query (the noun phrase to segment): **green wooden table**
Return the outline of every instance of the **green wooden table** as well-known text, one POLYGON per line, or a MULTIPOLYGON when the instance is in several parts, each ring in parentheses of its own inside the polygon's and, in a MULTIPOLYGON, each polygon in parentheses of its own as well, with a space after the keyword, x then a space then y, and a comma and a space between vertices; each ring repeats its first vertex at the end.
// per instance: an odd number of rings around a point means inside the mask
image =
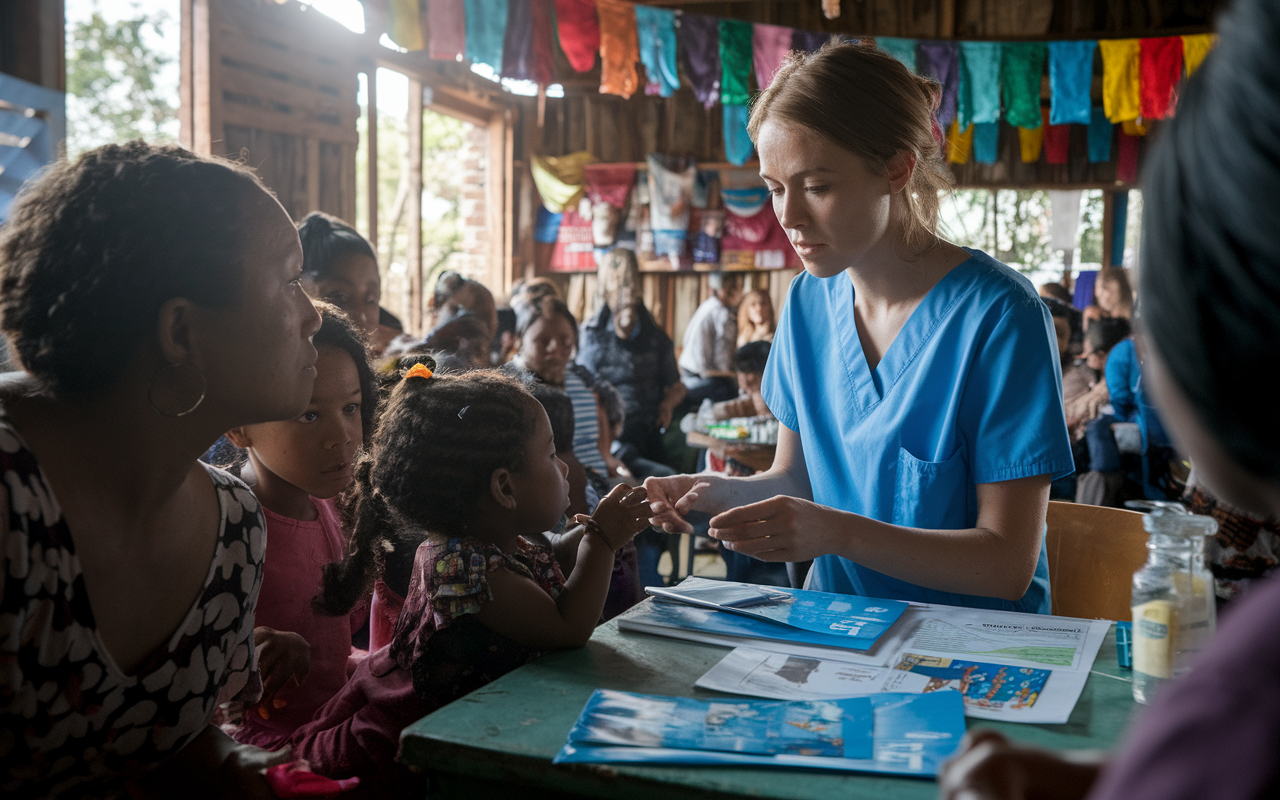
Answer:
MULTIPOLYGON (((427 716, 403 731, 401 760, 427 773, 432 798, 518 797, 522 800, 569 796, 607 798, 611 800, 752 797, 802 800, 936 798, 936 784, 931 780, 760 768, 567 765, 551 764, 591 693, 598 688, 687 697, 724 697, 695 687, 693 682, 729 651, 724 648, 620 631, 612 621, 600 627, 585 648, 548 655, 427 716)), ((1117 668, 1113 628, 1106 639, 1068 724, 1034 725, 967 720, 970 727, 991 727, 1017 740, 1051 748, 1109 748, 1126 728, 1134 706, 1128 672, 1117 668)))

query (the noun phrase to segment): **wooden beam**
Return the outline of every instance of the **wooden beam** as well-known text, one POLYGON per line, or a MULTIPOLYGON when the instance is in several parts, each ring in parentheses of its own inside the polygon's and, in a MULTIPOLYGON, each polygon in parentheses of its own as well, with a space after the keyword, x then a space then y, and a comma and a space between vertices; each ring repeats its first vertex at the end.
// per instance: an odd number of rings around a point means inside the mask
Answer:
POLYGON ((1102 246, 1102 264, 1104 268, 1111 266, 1112 231, 1114 216, 1115 197, 1112 191, 1104 189, 1103 194, 1102 246))
POLYGON ((407 130, 408 147, 407 182, 408 193, 407 202, 408 233, 407 254, 409 279, 410 315, 410 331, 416 335, 424 334, 423 303, 424 277, 423 273, 422 204, 423 178, 422 174, 423 156, 423 83, 412 76, 409 81, 409 94, 407 130))
POLYGON ((373 66, 366 69, 366 139, 367 177, 365 189, 366 195, 366 216, 368 238, 375 251, 375 259, 381 263, 378 250, 378 123, 376 77, 377 67, 373 66))

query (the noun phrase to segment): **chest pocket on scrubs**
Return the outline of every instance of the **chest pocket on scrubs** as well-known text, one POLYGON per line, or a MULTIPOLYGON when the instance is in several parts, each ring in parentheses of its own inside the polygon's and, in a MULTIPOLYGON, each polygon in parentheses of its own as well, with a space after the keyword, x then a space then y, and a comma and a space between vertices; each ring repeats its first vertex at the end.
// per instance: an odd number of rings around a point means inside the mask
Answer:
POLYGON ((934 462, 919 460, 904 448, 899 450, 893 510, 893 524, 924 529, 961 529, 967 526, 969 491, 965 451, 962 446, 949 458, 943 461, 934 462))

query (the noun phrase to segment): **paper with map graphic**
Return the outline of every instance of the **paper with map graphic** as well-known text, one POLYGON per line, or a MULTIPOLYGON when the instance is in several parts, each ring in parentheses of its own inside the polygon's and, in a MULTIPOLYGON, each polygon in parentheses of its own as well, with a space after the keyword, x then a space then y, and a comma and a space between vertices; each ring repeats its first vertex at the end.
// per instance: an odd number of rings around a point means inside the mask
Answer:
POLYGON ((1046 668, 1056 671, 1089 671, 1112 623, 1105 621, 944 606, 918 606, 911 609, 911 630, 901 651, 919 654, 968 659, 1020 667, 1046 668))

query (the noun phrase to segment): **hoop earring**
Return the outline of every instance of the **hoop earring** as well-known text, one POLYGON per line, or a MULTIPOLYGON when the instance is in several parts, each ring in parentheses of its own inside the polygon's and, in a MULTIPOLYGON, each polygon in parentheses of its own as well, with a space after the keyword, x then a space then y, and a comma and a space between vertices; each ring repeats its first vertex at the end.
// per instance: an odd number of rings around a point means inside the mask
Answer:
MULTIPOLYGON (((200 406, 205 398, 207 385, 205 377, 199 367, 192 363, 184 363, 180 364, 167 364, 155 372, 148 387, 147 397, 153 411, 162 417, 171 418, 179 418, 191 414, 200 406), (175 412, 164 410, 157 403, 155 397, 156 393, 157 379, 168 370, 182 370, 188 368, 194 370, 199 382, 198 396, 193 403, 181 410, 175 412)), ((175 373, 175 378, 180 381, 181 376, 175 373)))

